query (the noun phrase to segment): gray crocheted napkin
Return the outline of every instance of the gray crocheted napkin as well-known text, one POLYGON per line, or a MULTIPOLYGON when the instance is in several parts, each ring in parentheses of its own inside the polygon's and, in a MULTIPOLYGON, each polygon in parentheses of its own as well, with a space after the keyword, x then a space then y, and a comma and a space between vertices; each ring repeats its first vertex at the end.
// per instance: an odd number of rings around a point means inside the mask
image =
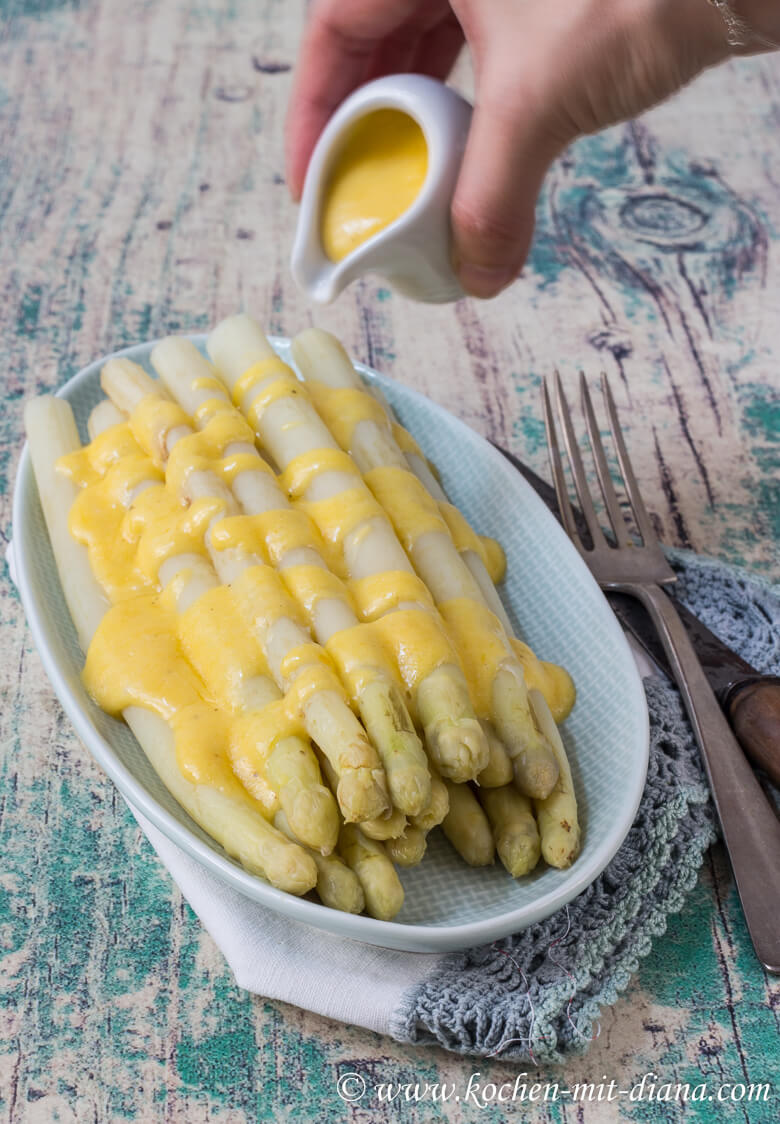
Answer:
MULTIPOLYGON (((681 909, 717 830, 703 767, 676 690, 663 677, 644 679, 652 725, 647 783, 635 822, 618 853, 598 879, 562 911, 518 934, 466 952, 432 956, 386 950, 341 939, 278 916, 221 883, 134 813, 165 865, 224 954, 239 985, 255 993, 287 1002, 412 1043, 435 1043, 459 1053, 548 1063, 588 1047, 600 1009, 615 1002, 655 940, 663 935, 668 915, 681 909)), ((677 551, 669 555, 678 575, 677 595, 716 633, 762 672, 780 675, 780 591, 743 571, 677 551)))
MULTIPOLYGON (((405 1018, 397 1035, 406 1041, 436 1043, 459 1053, 551 1062, 588 1047, 600 1009, 615 1002, 657 937, 665 933, 667 915, 680 911, 697 878, 704 854, 719 831, 701 760, 677 691, 665 677, 644 679, 651 719, 651 741, 647 782, 637 817, 621 849, 599 878, 565 909, 515 936, 448 957, 437 972, 407 995, 405 1018)), ((780 587, 773 587, 744 571, 687 553, 668 552, 679 578, 674 593, 716 634, 764 674, 780 674, 780 587)))

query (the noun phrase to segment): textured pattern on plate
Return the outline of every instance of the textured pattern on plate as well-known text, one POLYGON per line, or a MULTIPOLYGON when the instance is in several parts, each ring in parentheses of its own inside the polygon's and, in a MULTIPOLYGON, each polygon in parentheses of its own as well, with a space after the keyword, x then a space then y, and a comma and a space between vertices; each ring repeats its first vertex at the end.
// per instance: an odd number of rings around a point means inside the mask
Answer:
MULTIPOLYGON (((447 492, 480 532, 500 538, 507 552, 507 577, 502 594, 517 618, 521 633, 543 657, 567 665, 577 684, 579 699, 563 733, 572 762, 583 827, 583 849, 575 867, 577 874, 593 876, 615 850, 605 854, 605 841, 616 834, 615 800, 620 802, 626 831, 644 778, 647 715, 643 692, 623 638, 587 570, 545 507, 510 465, 478 435, 419 394, 364 371, 367 377, 376 378, 402 421, 413 434, 421 436, 425 451, 438 460, 447 492), (507 497, 511 497, 513 519, 509 525, 504 520, 507 497)), ((477 870, 467 867, 437 832, 423 863, 401 873, 407 898, 396 920, 401 923, 452 926, 489 919, 532 904, 551 903, 570 882, 570 874, 541 866, 528 879, 512 880, 500 864, 477 870)), ((163 787, 128 728, 104 714, 88 700, 77 676, 83 661, 61 594, 40 508, 36 502, 34 520, 17 542, 20 569, 33 560, 32 586, 42 593, 59 663, 102 737, 113 747, 127 769, 174 818, 225 857, 223 850, 195 825, 163 787)), ((88 413, 99 398, 99 363, 93 363, 66 389, 84 437, 88 413)), ((126 354, 147 365, 151 344, 131 349, 126 354)), ((24 498, 34 499, 35 488, 29 480, 24 498)))

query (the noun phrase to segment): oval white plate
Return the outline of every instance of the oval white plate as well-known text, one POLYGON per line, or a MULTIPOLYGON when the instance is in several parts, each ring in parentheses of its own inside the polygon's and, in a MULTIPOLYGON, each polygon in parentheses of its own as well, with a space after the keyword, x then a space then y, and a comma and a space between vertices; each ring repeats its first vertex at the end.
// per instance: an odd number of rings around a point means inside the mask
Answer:
MULTIPOLYGON (((465 866, 438 830, 430 838, 426 857, 418 867, 401 872, 407 900, 393 923, 344 914, 279 891, 242 869, 187 816, 160 782, 126 725, 105 715, 87 696, 80 679, 83 657, 62 595, 26 448, 21 460, 14 493, 13 535, 16 578, 33 637, 52 685, 82 741, 129 802, 178 846, 240 892, 280 913, 331 932, 381 946, 412 951, 436 952, 489 942, 547 917, 588 886, 615 855, 634 818, 645 783, 650 728, 643 687, 624 635, 596 583, 561 528, 527 483, 486 440, 428 399, 359 364, 362 377, 379 384, 402 421, 438 467, 447 493, 480 532, 500 539, 506 551, 509 570, 501 593, 520 634, 543 658, 564 664, 573 674, 579 699, 562 732, 572 762, 583 828, 583 851, 570 871, 556 871, 541 864, 532 876, 515 882, 500 865, 476 871, 465 866)), ((85 441, 87 414, 100 398, 99 373, 105 357, 84 369, 57 392, 71 402, 85 441)), ((146 366, 153 342, 118 352, 146 366)), ((289 361, 288 340, 274 339, 274 347, 289 361)), ((205 336, 192 336, 202 348, 205 336)))

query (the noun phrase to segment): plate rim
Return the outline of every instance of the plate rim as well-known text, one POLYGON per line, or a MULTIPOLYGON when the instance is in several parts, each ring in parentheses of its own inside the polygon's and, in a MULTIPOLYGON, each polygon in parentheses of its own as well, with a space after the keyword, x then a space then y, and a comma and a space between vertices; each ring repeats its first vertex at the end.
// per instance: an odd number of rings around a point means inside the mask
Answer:
MULTIPOLYGON (((645 786, 649 754, 649 715, 642 681, 622 629, 587 566, 549 510, 528 483, 484 436, 426 395, 356 360, 353 367, 371 382, 403 386, 404 395, 421 402, 482 443, 486 453, 526 495, 540 517, 553 523, 561 545, 604 603, 606 625, 630 662, 635 696, 632 702, 643 718, 639 759, 630 800, 623 800, 624 814, 607 841, 598 844, 587 862, 568 868, 566 884, 525 905, 475 921, 443 925, 382 921, 363 915, 347 914, 281 891, 217 852, 169 813, 126 767, 108 741, 96 729, 83 706, 69 686, 50 645, 48 635, 57 631, 34 589, 25 562, 27 520, 23 496, 28 487, 36 488, 26 441, 15 477, 12 513, 12 541, 16 583, 35 646, 54 692, 83 744, 129 804, 189 856, 250 900, 292 919, 340 936, 381 947, 412 952, 441 953, 478 946, 524 929, 552 915, 593 883, 619 850, 634 821, 645 786)), ((130 356, 157 344, 157 339, 117 350, 84 366, 53 393, 67 399, 71 390, 90 379, 109 358, 130 356)), ((289 344, 289 337, 275 335, 267 337, 275 350, 289 344)), ((182 333, 201 349, 207 337, 206 333, 182 333)))

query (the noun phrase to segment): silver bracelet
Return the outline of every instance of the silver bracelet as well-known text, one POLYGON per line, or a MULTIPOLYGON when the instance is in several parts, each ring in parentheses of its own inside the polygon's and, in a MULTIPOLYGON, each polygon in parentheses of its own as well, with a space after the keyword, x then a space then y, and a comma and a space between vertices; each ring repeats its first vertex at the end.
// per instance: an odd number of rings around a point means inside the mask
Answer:
POLYGON ((755 31, 742 19, 736 14, 728 0, 709 0, 710 4, 718 10, 726 26, 726 36, 728 44, 733 47, 740 47, 747 46, 752 42, 758 42, 766 46, 777 49, 780 45, 755 31))

